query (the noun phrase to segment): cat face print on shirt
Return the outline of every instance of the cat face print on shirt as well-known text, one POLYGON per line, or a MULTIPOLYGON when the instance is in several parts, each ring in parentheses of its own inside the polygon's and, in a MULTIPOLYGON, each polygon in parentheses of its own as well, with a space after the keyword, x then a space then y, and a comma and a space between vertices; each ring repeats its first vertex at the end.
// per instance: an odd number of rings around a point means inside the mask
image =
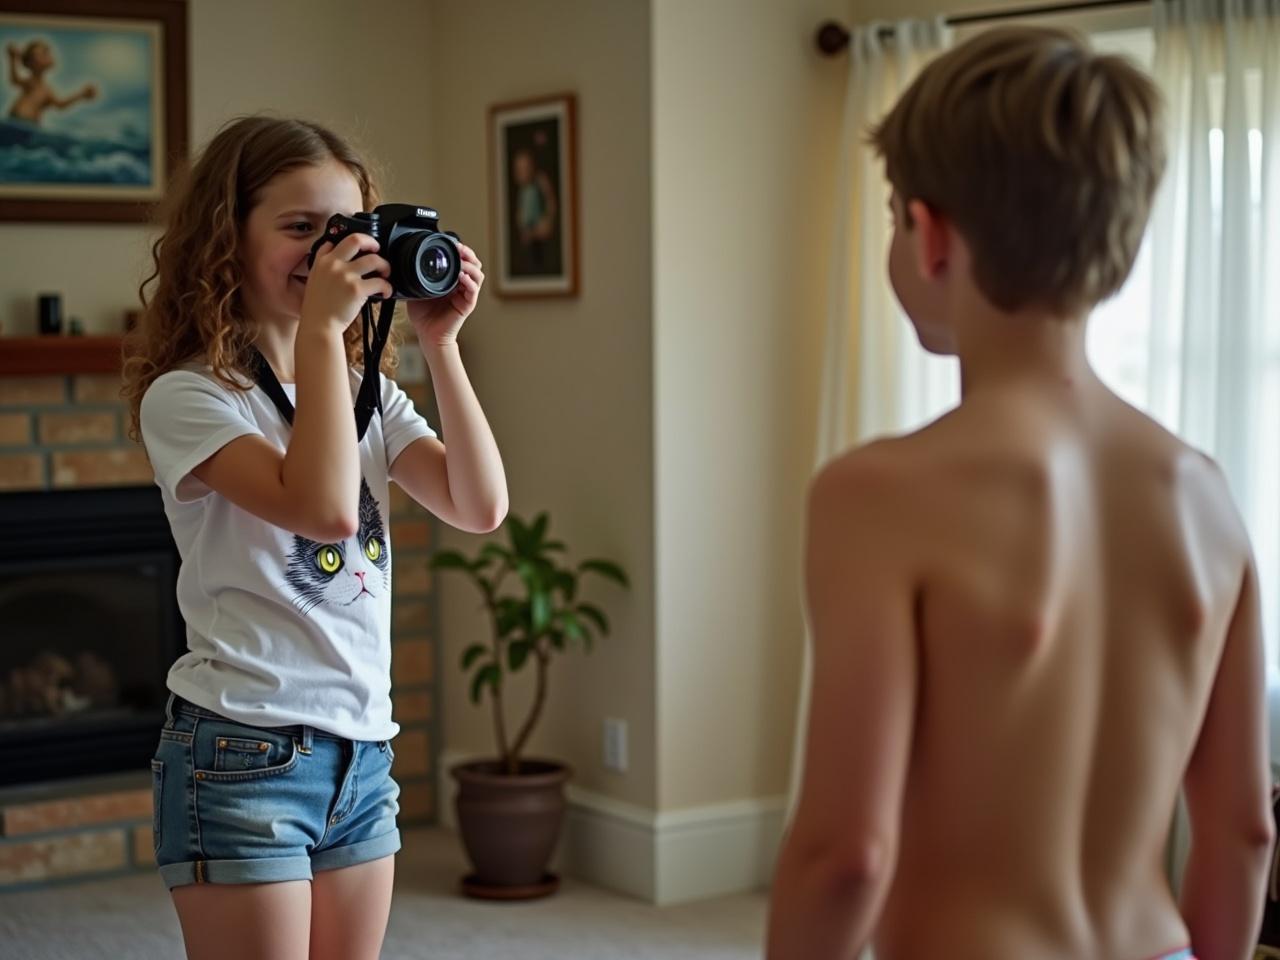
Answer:
POLYGON ((358 529, 355 535, 339 543, 322 543, 296 535, 284 578, 295 591, 294 602, 305 615, 321 604, 340 608, 375 601, 386 595, 390 587, 390 557, 383 521, 376 502, 363 478, 361 482, 358 529))

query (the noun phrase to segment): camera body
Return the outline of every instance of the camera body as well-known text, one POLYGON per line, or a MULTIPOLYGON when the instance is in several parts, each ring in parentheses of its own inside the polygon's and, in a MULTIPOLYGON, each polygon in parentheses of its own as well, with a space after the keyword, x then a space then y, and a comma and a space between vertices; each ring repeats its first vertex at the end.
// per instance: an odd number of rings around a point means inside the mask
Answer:
POLYGON ((374 237, 379 243, 378 253, 390 262, 391 270, 388 279, 393 289, 392 299, 405 300, 435 299, 447 296, 456 289, 461 275, 461 257, 456 233, 439 230, 439 213, 431 207, 395 203, 378 205, 373 211, 355 213, 350 216, 335 214, 328 220, 323 235, 313 244, 307 265, 312 266, 317 252, 324 243, 336 244, 350 233, 364 233, 374 237))

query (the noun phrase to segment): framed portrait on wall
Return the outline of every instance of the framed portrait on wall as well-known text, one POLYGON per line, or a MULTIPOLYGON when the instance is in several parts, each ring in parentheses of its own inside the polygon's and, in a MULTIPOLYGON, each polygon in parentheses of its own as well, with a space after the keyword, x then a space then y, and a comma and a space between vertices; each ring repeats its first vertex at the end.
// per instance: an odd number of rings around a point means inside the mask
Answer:
POLYGON ((185 0, 0 0, 0 43, 4 57, 0 128, 0 221, 142 221, 162 195, 175 164, 184 161, 187 149, 187 8, 185 0))
POLYGON ((560 94, 536 99, 493 105, 489 111, 489 142, 493 244, 497 259, 495 293, 508 298, 574 296, 579 290, 576 132, 575 128, 576 100, 574 94, 560 94))

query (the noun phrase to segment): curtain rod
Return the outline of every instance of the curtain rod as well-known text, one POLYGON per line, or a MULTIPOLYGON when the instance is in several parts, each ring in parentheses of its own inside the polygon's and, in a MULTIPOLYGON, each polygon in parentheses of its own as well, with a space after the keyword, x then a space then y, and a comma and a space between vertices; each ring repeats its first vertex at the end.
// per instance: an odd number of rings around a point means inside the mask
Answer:
MULTIPOLYGON (((948 25, 957 26, 1016 18, 1078 12, 1098 9, 1148 4, 1151 0, 1078 0, 1078 2, 1067 2, 1023 7, 1014 9, 954 15, 943 18, 948 25)), ((817 46, 823 55, 832 56, 844 50, 850 41, 850 31, 837 21, 826 21, 819 27, 816 37, 817 46)), ((879 34, 883 38, 893 37, 892 27, 882 27, 879 34)))

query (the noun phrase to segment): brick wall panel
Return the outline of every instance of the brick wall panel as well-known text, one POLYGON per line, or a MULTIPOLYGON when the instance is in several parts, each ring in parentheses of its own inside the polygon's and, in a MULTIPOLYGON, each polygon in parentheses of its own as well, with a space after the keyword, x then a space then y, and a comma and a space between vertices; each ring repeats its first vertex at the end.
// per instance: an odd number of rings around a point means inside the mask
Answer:
POLYGON ((154 474, 142 448, 131 445, 129 448, 87 451, 64 451, 54 453, 52 459, 52 480, 54 488, 65 488, 91 486, 144 485, 153 483, 154 474))
POLYGON ((38 416, 40 442, 47 445, 90 443, 109 443, 119 440, 116 412, 97 411, 99 412, 44 413, 38 416))

